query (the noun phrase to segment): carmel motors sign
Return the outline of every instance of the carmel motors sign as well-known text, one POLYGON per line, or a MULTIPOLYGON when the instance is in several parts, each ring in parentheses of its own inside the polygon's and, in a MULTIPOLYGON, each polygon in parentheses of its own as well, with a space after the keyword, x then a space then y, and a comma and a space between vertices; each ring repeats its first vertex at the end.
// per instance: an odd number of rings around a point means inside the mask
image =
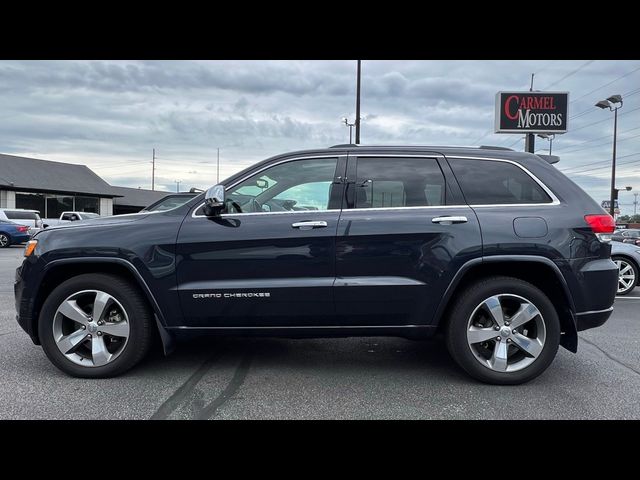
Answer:
POLYGON ((567 129, 568 92, 498 92, 496 96, 495 119, 495 133, 565 133, 567 129))

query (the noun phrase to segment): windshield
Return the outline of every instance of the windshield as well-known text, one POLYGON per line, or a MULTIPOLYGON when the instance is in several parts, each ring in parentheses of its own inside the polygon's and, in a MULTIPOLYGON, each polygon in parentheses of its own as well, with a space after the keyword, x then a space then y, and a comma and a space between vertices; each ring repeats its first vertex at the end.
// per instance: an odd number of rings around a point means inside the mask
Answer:
POLYGON ((151 205, 142 210, 143 212, 158 211, 164 211, 173 209, 183 205, 192 199, 196 194, 192 195, 170 195, 151 205))

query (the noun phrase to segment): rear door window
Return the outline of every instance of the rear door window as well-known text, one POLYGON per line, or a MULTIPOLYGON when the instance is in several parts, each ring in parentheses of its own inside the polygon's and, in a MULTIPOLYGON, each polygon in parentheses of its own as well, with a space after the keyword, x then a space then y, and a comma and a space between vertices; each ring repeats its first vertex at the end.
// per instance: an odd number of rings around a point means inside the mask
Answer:
POLYGON ((386 208, 437 206, 445 204, 445 179, 436 160, 432 158, 378 158, 358 157, 357 166, 355 192, 355 208, 386 208))
POLYGON ((506 162, 487 160, 465 159, 451 158, 449 162, 468 204, 473 205, 539 204, 552 202, 551 198, 537 182, 523 170, 516 165, 506 162))

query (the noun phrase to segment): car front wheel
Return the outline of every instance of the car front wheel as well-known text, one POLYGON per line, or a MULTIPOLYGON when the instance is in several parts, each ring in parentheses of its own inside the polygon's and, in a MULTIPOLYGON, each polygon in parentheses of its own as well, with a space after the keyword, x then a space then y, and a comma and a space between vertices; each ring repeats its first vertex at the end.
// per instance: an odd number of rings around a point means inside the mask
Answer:
POLYGON ((558 316, 552 303, 542 291, 533 285, 520 279, 507 277, 490 277, 472 284, 459 295, 449 317, 446 334, 447 347, 452 357, 468 374, 481 381, 494 384, 521 384, 538 376, 551 364, 557 352, 560 339, 560 326, 558 316))
POLYGON ((631 261, 623 257, 617 256, 613 256, 612 259, 618 267, 619 273, 617 295, 627 295, 636 287, 639 275, 637 266, 631 261))
POLYGON ((85 274, 67 280, 54 289, 45 301, 39 318, 38 331, 44 351, 53 364, 69 375, 87 378, 99 378, 116 376, 131 368, 141 360, 149 349, 151 337, 151 314, 144 298, 136 286, 118 276, 99 274, 85 274))

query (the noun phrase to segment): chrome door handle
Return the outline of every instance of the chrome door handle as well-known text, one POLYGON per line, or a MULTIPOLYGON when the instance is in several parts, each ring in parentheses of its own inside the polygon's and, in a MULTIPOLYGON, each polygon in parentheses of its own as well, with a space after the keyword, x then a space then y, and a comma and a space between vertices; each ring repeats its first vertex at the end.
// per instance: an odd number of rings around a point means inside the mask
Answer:
POLYGON ((301 222, 297 222, 292 224, 293 229, 294 228, 299 228, 304 230, 318 228, 323 228, 327 227, 327 222, 325 221, 303 221, 301 222))
POLYGON ((445 216, 441 217, 435 217, 432 219, 432 223, 447 224, 461 223, 465 223, 468 221, 467 217, 463 216, 445 216))

